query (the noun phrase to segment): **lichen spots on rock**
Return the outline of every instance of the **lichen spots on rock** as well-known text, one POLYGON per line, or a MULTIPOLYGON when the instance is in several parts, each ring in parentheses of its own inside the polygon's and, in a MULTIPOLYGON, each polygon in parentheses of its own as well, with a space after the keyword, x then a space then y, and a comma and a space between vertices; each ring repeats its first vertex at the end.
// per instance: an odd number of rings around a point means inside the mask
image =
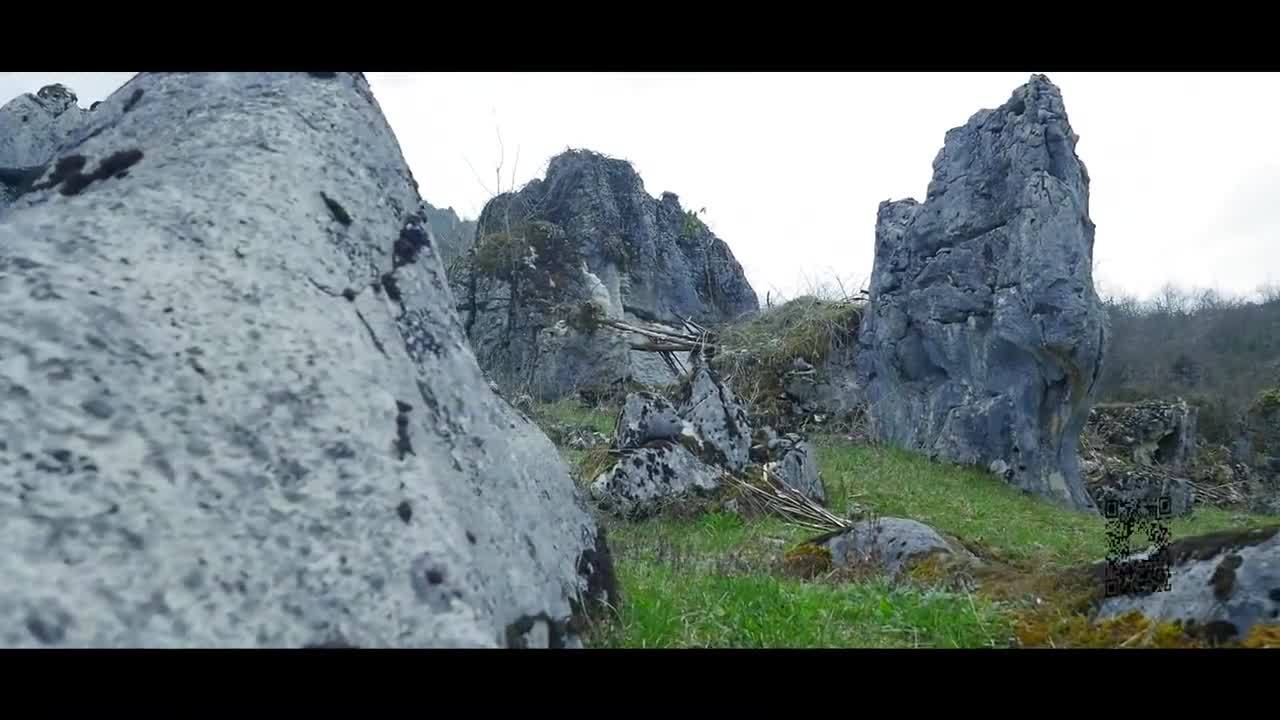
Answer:
POLYGON ((131 94, 123 109, 123 113, 128 113, 134 108, 144 95, 143 89, 138 88, 131 94))
POLYGON ((409 436, 409 413, 412 407, 406 403, 397 400, 396 437, 394 445, 399 460, 403 460, 409 455, 415 455, 409 436))
POLYGON ((87 163, 87 159, 82 155, 77 154, 63 157, 57 160, 52 172, 47 180, 32 186, 32 190, 43 190, 55 187, 74 175, 78 175, 87 163))
POLYGON ((1235 572, 1244 561, 1239 554, 1229 554, 1217 566, 1209 582, 1214 590, 1214 596, 1220 601, 1225 601, 1231 597, 1235 584, 1235 572))
POLYGON ((412 509, 410 504, 407 500, 400 502, 396 509, 397 514, 401 521, 407 525, 410 523, 412 516, 412 509))
POLYGON ((409 265, 415 262, 419 253, 430 245, 430 236, 424 220, 415 216, 406 222, 393 246, 393 260, 394 268, 409 265))
POLYGON ((60 186, 60 193, 65 196, 73 196, 78 194, 95 181, 127 175, 126 170, 139 162, 143 157, 143 152, 137 148, 115 152, 101 160, 93 172, 88 174, 82 172, 88 161, 83 155, 73 155, 64 157, 58 160, 49 178, 45 182, 32 185, 33 190, 49 189, 60 186))
POLYGON ((403 298, 401 293, 395 276, 391 271, 382 275, 380 279, 381 287, 385 290, 388 297, 392 300, 398 303, 403 302, 403 298))
POLYGON ((344 226, 350 226, 352 223, 352 218, 341 204, 331 198, 326 193, 322 192, 320 194, 326 206, 334 219, 344 226))

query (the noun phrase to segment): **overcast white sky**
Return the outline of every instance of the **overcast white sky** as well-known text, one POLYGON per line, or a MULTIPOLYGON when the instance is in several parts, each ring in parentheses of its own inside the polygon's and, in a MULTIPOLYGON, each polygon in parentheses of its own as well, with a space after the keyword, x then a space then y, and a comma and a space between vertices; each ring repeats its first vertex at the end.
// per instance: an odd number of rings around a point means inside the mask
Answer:
MULTIPOLYGON (((474 219, 494 188, 499 128, 505 147, 504 187, 540 176, 549 158, 567 147, 587 148, 632 161, 651 195, 674 191, 687 209, 706 208, 705 221, 733 250, 763 300, 766 291, 793 295, 816 281, 864 282, 872 267, 875 213, 880 200, 923 197, 945 133, 980 109, 999 106, 1035 71, 992 73, 632 73, 367 73, 427 201, 474 219)), ((1099 288, 1148 295, 1167 282, 1248 295, 1262 283, 1280 283, 1280 143, 1271 111, 1280 97, 1280 73, 1046 73, 1062 90, 1072 126, 1081 137, 1077 150, 1091 174, 1091 215, 1098 227, 1095 251, 1099 288)), ((130 77, 131 73, 0 73, 0 101, 60 81, 77 93, 83 106, 103 98, 130 77)))

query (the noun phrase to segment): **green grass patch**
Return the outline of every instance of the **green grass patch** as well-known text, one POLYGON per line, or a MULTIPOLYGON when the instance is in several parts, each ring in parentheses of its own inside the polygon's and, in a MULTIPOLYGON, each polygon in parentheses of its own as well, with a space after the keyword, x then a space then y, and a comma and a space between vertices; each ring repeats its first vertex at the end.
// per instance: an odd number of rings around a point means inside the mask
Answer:
MULTIPOLYGON (((852 446, 824 437, 817 443, 819 461, 828 490, 840 502, 851 492, 857 501, 874 509, 876 515, 913 518, 962 539, 974 549, 994 550, 1003 559, 1040 565, 1071 565, 1103 559, 1107 553, 1105 522, 1100 516, 1066 510, 1025 494, 983 470, 930 461, 920 455, 892 448, 852 446)), ((1174 519, 1167 524, 1174 538, 1226 529, 1252 527, 1280 522, 1280 518, 1241 514, 1216 508, 1197 508, 1191 517, 1174 519)))
POLYGON ((776 564, 784 549, 807 536, 805 532, 771 519, 745 521, 734 515, 714 514, 693 520, 662 520, 641 524, 617 524, 609 528, 624 599, 616 619, 597 626, 587 640, 596 647, 681 648, 706 647, 760 648, 811 647, 970 647, 1007 645, 1013 629, 994 604, 970 595, 892 583, 882 578, 853 583, 797 580, 779 575, 776 564))
MULTIPOLYGON (((814 437, 831 510, 844 515, 854 502, 880 516, 914 518, 958 539, 988 561, 974 576, 980 586, 954 583, 948 567, 918 567, 898 582, 875 576, 822 572, 808 578, 787 572, 786 554, 815 533, 774 518, 714 512, 691 518, 662 517, 634 524, 604 517, 623 594, 615 617, 596 623, 585 638, 589 646, 661 648, 719 647, 750 648, 811 647, 1004 647, 1012 645, 1112 645, 1139 632, 1126 625, 1093 630, 1078 612, 1097 590, 1080 568, 1106 556, 1106 525, 1102 517, 1066 510, 1021 492, 984 470, 934 462, 917 454, 890 448, 853 445, 835 436, 814 437)), ((1280 519, 1204 507, 1169 523, 1173 538, 1280 523, 1280 519)), ((534 419, 544 426, 586 427, 610 435, 616 410, 590 407, 572 399, 535 408, 534 419)), ((603 452, 563 449, 566 459, 593 477, 603 452)), ((1174 642, 1153 625, 1146 646, 1174 642)))
POLYGON ((536 405, 532 413, 532 419, 545 429, 557 424, 574 427, 587 428, 609 435, 613 434, 616 411, 611 409, 585 406, 577 398, 566 398, 553 403, 536 405))

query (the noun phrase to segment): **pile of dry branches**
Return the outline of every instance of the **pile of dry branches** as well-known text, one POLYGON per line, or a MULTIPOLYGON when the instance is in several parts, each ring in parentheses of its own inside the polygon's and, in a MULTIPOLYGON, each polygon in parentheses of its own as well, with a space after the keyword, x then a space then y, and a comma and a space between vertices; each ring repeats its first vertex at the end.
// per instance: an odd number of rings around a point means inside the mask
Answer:
MULTIPOLYGON (((743 501, 755 512, 773 514, 794 525, 822 533, 847 529, 855 523, 852 519, 837 516, 816 502, 782 482, 776 475, 761 466, 759 480, 748 477, 729 476, 731 485, 738 490, 743 501)), ((851 518, 862 515, 861 507, 851 504, 851 518)))
POLYGON ((634 350, 658 353, 670 369, 679 377, 685 376, 688 372, 676 353, 685 352, 697 354, 708 360, 716 354, 717 348, 713 335, 709 330, 690 319, 683 320, 684 332, 641 326, 614 319, 601 318, 597 321, 599 325, 623 332, 635 334, 645 338, 647 342, 634 342, 629 346, 634 350))

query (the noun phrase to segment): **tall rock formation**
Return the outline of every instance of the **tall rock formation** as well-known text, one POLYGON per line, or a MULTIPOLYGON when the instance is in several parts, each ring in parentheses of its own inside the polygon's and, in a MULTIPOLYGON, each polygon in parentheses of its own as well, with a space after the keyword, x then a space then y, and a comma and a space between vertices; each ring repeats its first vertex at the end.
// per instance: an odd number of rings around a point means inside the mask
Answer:
POLYGON ((61 84, 42 87, 36 94, 24 94, 0 107, 0 213, 35 180, 33 174, 42 166, 50 161, 58 147, 87 121, 89 113, 78 106, 76 95, 61 84))
POLYGON ((925 202, 906 200, 880 204, 870 302, 860 333, 857 365, 876 433, 883 440, 951 461, 988 466, 1019 488, 1082 510, 1094 506, 1082 483, 1076 449, 1100 369, 1108 330, 1090 275, 1095 228, 1088 215, 1088 174, 1075 152, 1077 137, 1070 128, 1060 92, 1046 77, 1036 75, 998 109, 978 111, 964 127, 951 130, 938 157, 925 202))
POLYGON ((667 371, 655 355, 631 352, 628 338, 575 322, 572 315, 585 305, 604 316, 640 322, 677 323, 684 317, 712 325, 758 311, 758 299, 727 245, 714 234, 670 192, 653 199, 629 163, 587 151, 569 151, 551 159, 545 179, 533 181, 518 192, 497 197, 481 212, 477 240, 464 269, 451 279, 465 327, 483 367, 503 385, 529 388, 545 399, 563 396, 579 386, 606 384, 629 378, 645 382, 660 382, 667 371))
POLYGON ((545 436, 490 391, 462 333, 409 169, 368 85, 360 73, 149 73, 138 76, 106 100, 0 223, 0 576, 0 646, 119 647, 482 646, 575 645, 577 613, 589 599, 613 594, 607 546, 557 452, 545 436))

